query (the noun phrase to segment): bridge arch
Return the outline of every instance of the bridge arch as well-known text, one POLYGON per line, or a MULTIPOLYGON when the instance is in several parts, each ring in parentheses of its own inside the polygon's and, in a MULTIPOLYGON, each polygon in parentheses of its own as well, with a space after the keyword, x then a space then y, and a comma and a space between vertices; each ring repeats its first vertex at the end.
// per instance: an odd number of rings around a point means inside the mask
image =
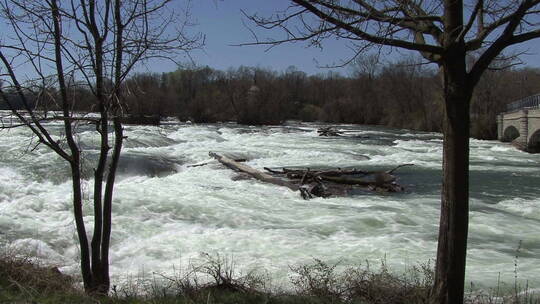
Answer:
POLYGON ((537 129, 530 138, 529 140, 528 147, 527 151, 534 153, 540 153, 540 129, 537 129))
POLYGON ((516 148, 533 153, 540 153, 540 93, 517 101, 507 105, 507 111, 497 115, 497 137, 500 141, 509 142, 511 141, 516 148))
POLYGON ((506 128, 503 133, 503 137, 502 137, 501 141, 506 142, 510 142, 514 140, 520 136, 519 130, 514 126, 511 125, 506 128))

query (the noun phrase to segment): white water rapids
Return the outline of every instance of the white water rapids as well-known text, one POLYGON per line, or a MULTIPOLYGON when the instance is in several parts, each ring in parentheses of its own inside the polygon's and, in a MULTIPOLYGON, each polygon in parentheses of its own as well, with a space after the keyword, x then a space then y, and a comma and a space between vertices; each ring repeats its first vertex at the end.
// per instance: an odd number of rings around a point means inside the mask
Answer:
MULTIPOLYGON (((111 259, 111 273, 115 281, 144 272, 173 273, 173 267, 181 267, 205 253, 231 257, 239 271, 245 272, 257 268, 265 269, 276 282, 286 282, 290 266, 312 262, 314 258, 347 266, 369 261, 375 265, 384 257, 392 270, 397 272, 435 257, 440 205, 442 138, 440 134, 416 132, 364 126, 340 125, 357 137, 331 138, 317 137, 317 124, 292 124, 274 127, 242 127, 231 124, 197 125, 171 123, 160 127, 126 126, 126 141, 114 195, 111 259), (351 167, 370 169, 388 169, 408 162, 415 165, 397 170, 398 181, 407 188, 405 193, 384 195, 363 193, 350 197, 304 200, 298 194, 287 189, 249 179, 231 180, 237 174, 214 161, 205 166, 191 167, 187 165, 208 161, 209 150, 248 159, 247 164, 256 168, 292 166, 351 167)), ((495 286, 500 273, 501 280, 513 284, 516 258, 518 278, 538 288, 540 261, 540 156, 523 153, 506 144, 493 141, 471 140, 471 205, 467 270, 467 280, 491 286, 495 286)), ((19 128, 0 131, 0 243, 43 258, 59 266, 60 271, 73 274, 79 273, 79 254, 72 212, 69 173, 65 163, 43 145, 35 149, 28 130, 19 128)), ((89 162, 95 159, 97 137, 87 130, 80 135, 89 162)), ((91 202, 86 190, 85 221, 91 234, 92 211, 91 202)), ((85 187, 92 188, 91 179, 85 187)))

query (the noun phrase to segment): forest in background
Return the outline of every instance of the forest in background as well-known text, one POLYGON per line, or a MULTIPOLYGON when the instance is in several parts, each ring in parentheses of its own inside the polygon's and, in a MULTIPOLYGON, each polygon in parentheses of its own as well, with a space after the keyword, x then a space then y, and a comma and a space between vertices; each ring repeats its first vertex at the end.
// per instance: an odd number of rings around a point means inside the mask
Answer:
MULTIPOLYGON (((422 65, 417 58, 408 58, 386 64, 380 64, 375 56, 368 56, 352 62, 348 76, 330 71, 326 74, 308 75, 292 65, 284 71, 276 71, 269 68, 243 66, 222 71, 206 66, 183 67, 168 73, 137 73, 124 83, 124 112, 133 116, 155 115, 164 116, 175 116, 184 121, 188 120, 197 123, 209 123, 229 121, 252 125, 279 124, 287 120, 316 121, 335 123, 368 124, 424 131, 440 132, 442 128, 443 107, 441 78, 438 71, 427 65, 422 65)), ((495 67, 485 72, 480 82, 475 89, 471 105, 471 136, 480 139, 497 139, 496 115, 504 111, 507 103, 540 92, 540 68, 516 68, 502 62, 499 67, 495 67)), ((69 82, 69 94, 74 99, 74 111, 93 111, 94 97, 85 86, 71 78, 69 82)), ((32 94, 35 106, 48 110, 58 110, 55 85, 34 85, 32 94)), ((14 104, 18 104, 16 94, 10 94, 14 104)))

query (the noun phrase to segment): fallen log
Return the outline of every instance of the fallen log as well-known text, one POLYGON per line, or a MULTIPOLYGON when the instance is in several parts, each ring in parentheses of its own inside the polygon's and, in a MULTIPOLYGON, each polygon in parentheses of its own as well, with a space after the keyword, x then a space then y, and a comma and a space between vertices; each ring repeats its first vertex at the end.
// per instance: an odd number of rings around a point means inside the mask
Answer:
MULTIPOLYGON (((314 175, 338 176, 345 175, 357 175, 361 174, 365 175, 375 173, 375 172, 366 171, 355 169, 343 170, 339 168, 336 170, 314 170, 310 169, 311 174, 314 175)), ((304 174, 305 170, 282 168, 282 172, 277 170, 264 167, 264 171, 265 170, 271 173, 278 174, 304 174)))
POLYGON ((209 155, 214 158, 227 167, 234 170, 248 175, 258 180, 280 186, 286 187, 294 191, 299 191, 304 199, 308 199, 314 197, 326 197, 338 195, 345 195, 355 189, 379 192, 399 192, 405 189, 396 182, 396 178, 392 173, 398 169, 405 166, 410 166, 413 164, 408 164, 400 165, 390 170, 384 171, 367 171, 356 169, 351 169, 343 170, 340 168, 329 170, 314 170, 309 168, 303 169, 290 169, 286 168, 276 169, 264 168, 268 173, 263 172, 224 156, 210 151, 209 155))
POLYGON ((294 182, 300 180, 300 184, 309 184, 312 188, 312 192, 316 192, 315 196, 321 196, 325 197, 352 190, 357 189, 380 192, 399 192, 405 189, 396 182, 396 178, 392 173, 398 169, 406 166, 410 166, 413 164, 403 164, 386 171, 370 171, 355 169, 343 169, 339 168, 330 170, 316 170, 310 168, 302 169, 291 169, 287 168, 273 169, 265 167, 264 169, 273 175, 284 176, 290 179, 294 182), (349 190, 344 186, 350 186, 349 190))
POLYGON ((234 160, 222 155, 213 152, 209 152, 209 155, 214 158, 227 167, 234 170, 245 173, 253 177, 258 180, 269 183, 277 185, 286 187, 294 191, 299 191, 299 186, 284 180, 265 173, 257 170, 247 165, 237 162, 234 160))
MULTIPOLYGON (((374 174, 381 173, 381 171, 368 171, 356 169, 350 169, 344 170, 339 168, 332 170, 316 170, 310 169, 311 174, 316 176, 320 175, 329 176, 356 175, 369 175, 374 174)), ((294 174, 303 175, 306 170, 282 168, 281 171, 274 169, 269 168, 264 166, 264 170, 274 174, 294 174)), ((392 169, 382 172, 383 173, 391 174, 398 169, 407 166, 412 166, 415 164, 402 164, 397 166, 392 169)))
POLYGON ((352 178, 342 177, 330 176, 320 175, 321 180, 330 181, 335 183, 351 185, 370 186, 382 186, 387 183, 391 183, 395 181, 395 177, 384 172, 375 175, 374 180, 369 180, 358 178, 352 178))

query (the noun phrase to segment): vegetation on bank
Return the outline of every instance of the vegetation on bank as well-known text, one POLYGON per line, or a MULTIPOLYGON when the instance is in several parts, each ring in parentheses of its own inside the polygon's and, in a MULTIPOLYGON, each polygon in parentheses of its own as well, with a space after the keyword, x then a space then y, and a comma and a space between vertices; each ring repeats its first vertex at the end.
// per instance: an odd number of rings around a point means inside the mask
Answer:
MULTIPOLYGON (((127 112, 137 117, 143 115, 176 116, 183 120, 189 120, 199 123, 209 123, 221 121, 235 121, 245 124, 278 124, 286 120, 319 121, 334 123, 374 124, 400 128, 440 132, 442 127, 443 107, 441 77, 438 71, 419 63, 419 58, 403 58, 395 62, 383 64, 373 57, 360 58, 350 66, 351 73, 347 76, 332 72, 310 76, 292 66, 283 72, 259 67, 238 67, 222 71, 206 67, 183 67, 173 72, 160 74, 142 73, 134 75, 124 83, 124 94, 127 112)), ((507 103, 540 92, 540 70, 532 68, 503 68, 511 65, 502 62, 499 68, 486 71, 474 92, 471 104, 471 136, 481 139, 496 139, 496 115, 504 110, 507 103)), ((77 102, 73 106, 76 110, 91 111, 95 98, 85 85, 75 82, 70 84, 68 92, 77 102)), ((50 92, 35 97, 36 103, 49 110, 55 110, 54 96, 59 93, 53 88, 46 88, 50 92)), ((15 104, 18 100, 14 92, 7 92, 15 104)))
MULTIPOLYGON (((109 296, 89 296, 76 286, 78 280, 60 273, 56 268, 45 265, 34 259, 3 254, 0 258, 0 303, 67 303, 142 304, 146 303, 159 304, 177 303, 194 304, 222 303, 233 304, 263 303, 288 304, 323 304, 327 303, 338 304, 360 303, 365 304, 405 304, 428 303, 433 282, 433 272, 430 264, 423 265, 409 268, 405 273, 398 275, 391 272, 384 262, 373 268, 366 262, 365 266, 351 267, 341 271, 337 270, 338 265, 330 265, 317 259, 310 265, 291 266, 290 282, 293 291, 284 291, 271 287, 271 281, 265 273, 250 273, 243 275, 236 272, 233 263, 226 259, 207 255, 205 262, 197 266, 190 266, 188 270, 171 277, 154 273, 151 277, 132 280, 121 287, 114 286, 109 296)), ((527 286, 523 288, 516 283, 505 290, 500 285, 486 293, 471 288, 465 303, 476 304, 506 303, 519 304, 540 303, 539 299, 527 286)))

